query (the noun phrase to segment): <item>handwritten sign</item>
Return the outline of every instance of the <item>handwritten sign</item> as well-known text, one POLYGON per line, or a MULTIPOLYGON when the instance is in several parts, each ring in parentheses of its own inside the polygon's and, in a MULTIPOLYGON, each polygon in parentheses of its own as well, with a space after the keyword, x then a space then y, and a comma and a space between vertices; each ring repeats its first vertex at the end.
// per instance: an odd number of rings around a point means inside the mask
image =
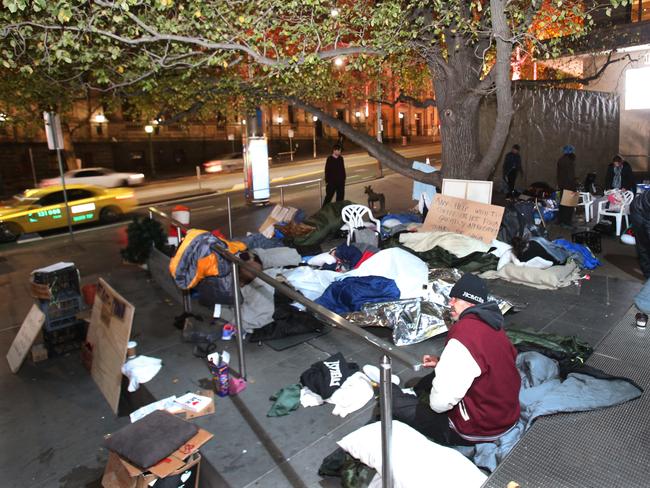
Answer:
POLYGON ((45 316, 38 306, 34 304, 25 318, 20 328, 11 345, 8 353, 6 357, 12 372, 15 373, 19 370, 34 341, 38 335, 45 321, 45 316))
POLYGON ((497 234, 502 220, 504 208, 499 206, 485 204, 438 194, 433 200, 425 221, 421 229, 423 231, 444 231, 462 234, 490 244, 497 234))
POLYGON ((125 361, 134 313, 134 306, 127 301, 106 282, 100 278, 92 311, 91 318, 86 340, 92 347, 93 355, 91 369, 91 376, 115 413, 117 413, 121 387, 122 375, 121 368, 125 361))

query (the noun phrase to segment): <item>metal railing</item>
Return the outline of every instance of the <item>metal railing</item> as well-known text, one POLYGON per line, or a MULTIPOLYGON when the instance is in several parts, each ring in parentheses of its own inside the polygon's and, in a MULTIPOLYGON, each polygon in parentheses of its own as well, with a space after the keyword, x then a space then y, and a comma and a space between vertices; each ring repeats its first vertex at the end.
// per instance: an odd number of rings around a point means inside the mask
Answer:
MULTIPOLYGON (((383 354, 380 363, 380 392, 379 396, 382 438, 382 483, 385 488, 393 488, 393 482, 391 462, 392 416, 392 359, 398 359, 407 365, 415 371, 419 371, 422 366, 421 360, 413 355, 397 348, 394 344, 387 342, 362 328, 351 323, 339 315, 320 305, 310 300, 300 293, 281 282, 260 271, 235 255, 220 247, 212 248, 221 257, 231 263, 234 295, 234 306, 236 333, 239 361, 239 372, 243 379, 247 378, 243 340, 243 327, 241 313, 241 298, 239 290, 239 267, 242 267, 287 297, 301 304, 321 321, 330 326, 342 329, 362 339, 374 347, 383 354)), ((184 225, 165 213, 154 207, 148 207, 149 214, 152 219, 154 215, 166 220, 176 227, 180 241, 182 235, 181 231, 188 231, 184 225)), ((228 219, 230 236, 232 239, 232 223, 230 201, 228 201, 228 219)), ((189 293, 184 293, 183 307, 189 307, 189 293)))

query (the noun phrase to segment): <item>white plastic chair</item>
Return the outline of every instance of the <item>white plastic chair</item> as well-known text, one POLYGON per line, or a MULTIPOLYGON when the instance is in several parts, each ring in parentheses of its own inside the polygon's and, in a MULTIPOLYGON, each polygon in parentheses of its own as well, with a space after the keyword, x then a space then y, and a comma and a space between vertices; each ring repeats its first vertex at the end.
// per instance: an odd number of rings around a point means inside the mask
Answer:
POLYGON ((591 220, 592 216, 592 212, 591 210, 593 202, 593 196, 588 192, 579 192, 579 199, 578 206, 584 206, 585 218, 585 222, 587 223, 591 220))
POLYGON ((379 233, 381 233, 381 225, 380 221, 373 217, 372 211, 367 207, 362 205, 354 204, 343 208, 341 213, 344 224, 341 228, 341 230, 348 230, 347 245, 350 245, 354 232, 357 228, 372 227, 374 222, 375 230, 379 233), (363 218, 366 214, 371 222, 365 222, 363 218))
MULTIPOLYGON (((623 194, 623 200, 620 208, 616 211, 610 211, 605 208, 609 200, 606 199, 598 203, 597 223, 600 222, 601 215, 616 217, 616 236, 621 236, 621 221, 624 216, 626 221, 626 226, 629 226, 629 207, 635 197, 632 191, 625 191, 623 194)), ((608 191, 604 193, 606 196, 614 192, 612 191, 608 191)))

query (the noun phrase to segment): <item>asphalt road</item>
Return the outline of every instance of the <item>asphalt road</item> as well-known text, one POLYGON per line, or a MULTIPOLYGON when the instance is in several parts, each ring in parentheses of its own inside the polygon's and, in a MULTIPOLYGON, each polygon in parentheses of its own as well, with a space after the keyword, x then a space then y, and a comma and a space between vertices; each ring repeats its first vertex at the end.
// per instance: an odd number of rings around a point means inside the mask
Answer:
MULTIPOLYGON (((243 177, 241 173, 202 176, 200 188, 196 178, 179 178, 151 183, 135 189, 136 195, 141 204, 136 214, 146 214, 148 206, 155 205, 158 209, 169 213, 174 206, 181 203, 191 209, 193 227, 209 229, 220 228, 227 236, 229 229, 227 214, 228 200, 230 200, 234 234, 254 230, 261 224, 270 210, 266 208, 246 205, 243 189, 243 177)), ((323 177, 324 158, 314 160, 300 161, 274 166, 270 170, 271 204, 280 203, 283 197, 286 204, 303 209, 308 215, 318 210, 322 198, 317 180, 323 177)), ((348 177, 345 197, 360 202, 364 202, 363 186, 372 185, 377 191, 376 181, 387 182, 407 179, 386 169, 381 172, 376 159, 369 157, 365 152, 344 155, 348 177)), ((16 243, 0 244, 0 253, 8 252, 13 248, 45 240, 67 238, 67 227, 38 234, 26 234, 16 243)), ((428 157, 437 162, 440 152, 440 144, 430 144, 396 149, 405 156, 422 161, 428 157)), ((117 228, 123 227, 130 217, 126 215, 124 221, 109 225, 94 223, 74 227, 74 234, 102 232, 109 238, 119 232, 117 228)))

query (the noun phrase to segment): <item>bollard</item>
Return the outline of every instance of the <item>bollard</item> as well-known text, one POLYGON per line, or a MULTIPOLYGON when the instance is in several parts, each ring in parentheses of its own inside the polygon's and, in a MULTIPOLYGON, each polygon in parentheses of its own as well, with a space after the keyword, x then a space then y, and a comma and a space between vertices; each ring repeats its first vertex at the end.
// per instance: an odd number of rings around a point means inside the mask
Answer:
POLYGON ((280 194, 281 202, 281 206, 284 207, 284 194, 283 187, 280 187, 280 194))
POLYGON ((319 185, 319 194, 320 198, 319 203, 321 206, 323 201, 322 184, 322 180, 319 179, 318 183, 319 185))
POLYGON ((200 166, 196 166, 196 174, 198 186, 198 189, 201 190, 201 171, 200 166))
POLYGON ((243 345, 243 337, 244 331, 242 326, 241 307, 241 300, 239 284, 239 278, 238 274, 239 270, 239 266, 233 262, 232 265, 232 275, 234 295, 234 305, 236 333, 239 361, 239 373, 245 381, 247 378, 243 345))
POLYGON ((379 396, 380 402, 381 426, 382 436, 382 480, 383 488, 393 488, 393 481, 391 461, 392 441, 392 384, 391 380, 392 374, 392 368, 390 356, 384 355, 381 360, 380 367, 380 392, 379 396))

